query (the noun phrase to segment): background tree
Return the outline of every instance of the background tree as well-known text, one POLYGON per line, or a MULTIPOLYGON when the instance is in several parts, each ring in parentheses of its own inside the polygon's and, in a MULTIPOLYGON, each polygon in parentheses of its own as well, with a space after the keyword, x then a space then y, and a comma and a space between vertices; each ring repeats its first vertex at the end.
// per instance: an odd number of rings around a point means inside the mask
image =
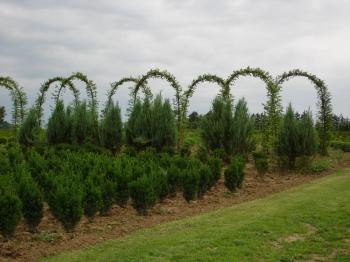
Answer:
POLYGON ((188 116, 188 120, 189 128, 195 129, 199 127, 200 126, 200 122, 202 118, 202 116, 195 111, 194 111, 188 116))

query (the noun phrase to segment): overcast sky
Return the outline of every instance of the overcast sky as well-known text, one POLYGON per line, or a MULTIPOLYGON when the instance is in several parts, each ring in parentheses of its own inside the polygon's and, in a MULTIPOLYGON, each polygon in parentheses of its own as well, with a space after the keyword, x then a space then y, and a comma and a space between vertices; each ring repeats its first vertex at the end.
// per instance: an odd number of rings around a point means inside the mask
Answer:
MULTIPOLYGON (((250 0, 163 0, 143 1, 139 0, 81 1, 64 0, 58 1, 8 1, 0 0, 0 75, 11 76, 23 86, 29 98, 29 105, 33 104, 41 83, 50 78, 58 75, 67 76, 72 72, 81 71, 97 83, 99 104, 105 103, 105 95, 110 87, 110 83, 126 76, 139 76, 154 68, 166 69, 175 75, 185 90, 192 79, 203 73, 215 73, 225 78, 234 70, 248 66, 263 68, 275 76, 290 69, 299 68, 316 74, 326 82, 333 97, 334 111, 350 116, 350 0, 295 0, 291 1, 279 0, 254 1, 250 0)), ((283 104, 290 102, 300 111, 310 108, 315 112, 316 94, 312 84, 305 79, 294 79, 283 85, 283 104)), ((261 112, 266 98, 265 86, 259 79, 241 78, 233 88, 232 93, 235 98, 244 96, 248 102, 251 112, 261 112)), ((211 101, 220 89, 214 85, 201 85, 191 100, 190 109, 203 113, 209 110, 211 101)), ((166 83, 160 80, 148 82, 155 93, 161 90, 164 96, 171 97, 174 93, 166 83)), ((125 113, 128 97, 127 86, 123 86, 116 94, 115 98, 125 113)), ((5 105, 10 112, 9 94, 3 88, 0 92, 0 105, 5 105)), ((47 117, 52 100, 48 94, 48 102, 45 107, 47 117)), ((67 104, 72 100, 72 95, 67 91, 64 97, 67 104)), ((82 97, 87 96, 81 88, 82 97)))

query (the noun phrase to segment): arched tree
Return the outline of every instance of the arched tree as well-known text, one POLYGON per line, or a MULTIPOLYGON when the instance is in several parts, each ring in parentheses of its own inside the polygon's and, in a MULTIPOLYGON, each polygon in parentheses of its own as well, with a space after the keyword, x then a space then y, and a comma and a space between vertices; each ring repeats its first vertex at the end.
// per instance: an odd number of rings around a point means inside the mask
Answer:
MULTIPOLYGON (((137 86, 137 84, 140 80, 139 78, 129 77, 125 77, 111 84, 111 88, 109 91, 107 95, 107 105, 111 102, 113 95, 115 95, 116 92, 120 86, 126 83, 130 82, 134 83, 135 86, 137 86)), ((142 82, 144 83, 141 87, 145 95, 150 96, 151 94, 151 92, 145 83, 146 82, 142 82)), ((132 96, 134 96, 135 92, 134 88, 136 87, 132 88, 132 96)), ((135 97, 133 97, 133 100, 135 100, 135 97)))
POLYGON ((56 92, 55 97, 55 103, 57 104, 58 101, 61 93, 61 89, 62 89, 66 86, 70 87, 69 88, 73 93, 75 100, 75 104, 77 104, 79 100, 79 91, 76 89, 71 81, 66 79, 62 77, 56 77, 49 79, 41 85, 39 92, 39 94, 36 100, 36 108, 38 113, 39 121, 39 125, 41 125, 41 120, 43 113, 43 108, 42 108, 46 98, 46 94, 52 84, 59 83, 60 85, 60 89, 56 92))
POLYGON ((25 113, 25 108, 27 101, 27 97, 22 88, 18 85, 16 81, 9 77, 0 77, 0 85, 8 90, 9 90, 11 97, 13 105, 12 114, 12 122, 15 128, 24 121, 25 113))
POLYGON ((225 80, 222 78, 216 75, 212 74, 203 74, 194 79, 189 86, 187 90, 183 93, 181 101, 181 113, 182 117, 180 118, 182 119, 181 128, 179 131, 179 136, 180 144, 181 146, 184 140, 184 128, 185 122, 187 118, 186 116, 187 114, 189 103, 190 98, 192 97, 198 85, 205 82, 214 83, 215 83, 220 86, 220 91, 221 95, 225 96, 227 95, 226 91, 226 87, 225 80))
POLYGON ((84 83, 85 84, 85 88, 89 99, 88 100, 88 105, 92 111, 93 111, 97 112, 98 108, 96 85, 95 84, 92 80, 89 80, 87 76, 80 72, 76 72, 76 73, 71 74, 68 78, 64 79, 63 83, 62 88, 71 81, 78 80, 84 83))
POLYGON ((278 85, 275 84, 272 77, 268 72, 263 70, 259 68, 252 68, 249 67, 234 71, 227 79, 225 83, 226 87, 225 93, 229 94, 231 87, 239 77, 244 76, 250 76, 255 77, 261 79, 265 83, 267 91, 268 100, 264 107, 265 113, 267 117, 267 125, 264 130, 264 134, 263 145, 267 151, 268 148, 275 148, 278 132, 281 115, 282 110, 281 103, 281 98, 280 98, 278 85))
POLYGON ((320 79, 316 76, 307 72, 297 69, 295 69, 284 73, 276 78, 275 85, 280 89, 282 84, 292 78, 297 77, 304 77, 308 79, 313 83, 315 87, 317 92, 318 100, 317 107, 318 105, 317 124, 317 128, 319 133, 320 143, 320 151, 323 155, 327 154, 327 148, 329 141, 332 129, 332 109, 331 96, 326 85, 324 81, 320 79))

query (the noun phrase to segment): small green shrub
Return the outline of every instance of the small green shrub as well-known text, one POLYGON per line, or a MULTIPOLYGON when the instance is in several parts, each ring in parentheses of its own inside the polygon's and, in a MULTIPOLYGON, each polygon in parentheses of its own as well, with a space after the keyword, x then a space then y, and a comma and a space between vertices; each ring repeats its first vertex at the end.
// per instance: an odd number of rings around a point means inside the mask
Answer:
POLYGON ((153 174, 152 175, 153 179, 153 183, 156 195, 157 195, 157 199, 161 202, 166 198, 169 192, 169 189, 167 181, 167 173, 161 170, 155 170, 153 174))
POLYGON ((7 138, 1 137, 0 138, 0 145, 6 145, 8 141, 7 138))
POLYGON ((330 146, 336 149, 340 149, 344 152, 350 152, 350 142, 340 141, 331 141, 330 144, 330 146))
POLYGON ((41 192, 38 186, 30 175, 24 174, 21 178, 19 185, 19 195, 22 202, 22 212, 25 219, 29 227, 29 232, 36 232, 36 229, 40 222, 43 216, 43 197, 41 192))
POLYGON ((253 155, 255 166, 257 170, 260 175, 263 175, 268 172, 268 166, 269 168, 268 161, 268 157, 265 153, 261 152, 254 152, 253 155))
POLYGON ((102 175, 100 184, 101 192, 101 197, 100 206, 99 210, 101 215, 107 215, 111 208, 112 208, 114 196, 113 181, 109 179, 106 175, 102 175))
POLYGON ((93 176, 90 176, 86 178, 84 185, 84 213, 90 222, 92 222, 96 214, 99 210, 101 204, 102 198, 102 194, 101 189, 97 182, 95 180, 93 176))
POLYGON ((198 189, 197 196, 200 198, 207 192, 210 187, 211 181, 213 180, 212 177, 212 173, 210 168, 206 165, 202 165, 199 170, 198 172, 199 176, 198 189))
POLYGON ((311 164, 311 171, 314 173, 320 173, 329 169, 330 166, 330 162, 327 160, 321 160, 317 161, 311 164))
POLYGON ((236 190, 236 188, 240 188, 243 182, 244 178, 244 173, 245 161, 243 157, 239 155, 234 157, 228 167, 225 171, 225 186, 232 192, 236 190))
POLYGON ((214 150, 213 153, 213 157, 218 158, 222 160, 225 160, 225 162, 228 156, 223 148, 218 148, 214 150))
POLYGON ((126 173, 118 173, 116 177, 116 185, 115 189, 114 198, 116 202, 119 206, 124 208, 126 206, 129 199, 129 190, 128 185, 131 179, 129 174, 125 172, 126 173))
POLYGON ((21 202, 19 198, 13 191, 5 189, 0 187, 0 231, 2 235, 3 235, 5 239, 10 239, 13 235, 15 231, 16 227, 20 221, 21 217, 21 202))
POLYGON ((214 186, 219 180, 221 176, 221 174, 222 164, 223 164, 221 159, 220 158, 212 157, 208 159, 208 165, 211 170, 212 175, 211 176, 210 186, 214 186))
POLYGON ((167 181, 169 194, 173 196, 176 195, 176 192, 179 187, 180 187, 181 183, 181 170, 177 167, 174 165, 172 165, 167 171, 167 181))
POLYGON ((149 209, 153 207, 155 204, 157 199, 157 195, 154 189, 153 180, 152 176, 143 175, 136 180, 131 182, 130 183, 129 185, 130 195, 132 199, 132 204, 133 206, 137 211, 140 215, 145 215, 147 214, 149 209))
POLYGON ((199 177, 198 170, 197 170, 193 168, 188 168, 190 169, 184 170, 183 179, 183 196, 187 202, 191 202, 190 201, 195 199, 196 196, 198 191, 199 181, 199 177))
POLYGON ((206 163, 208 159, 208 152, 207 148, 203 146, 199 146, 197 150, 197 157, 201 162, 206 163))
POLYGON ((74 174, 68 174, 66 175, 58 175, 52 179, 52 187, 50 191, 48 199, 48 203, 53 214, 56 218, 63 226, 66 231, 69 232, 73 231, 75 227, 80 220, 82 216, 83 212, 83 189, 80 182, 69 177, 74 174))

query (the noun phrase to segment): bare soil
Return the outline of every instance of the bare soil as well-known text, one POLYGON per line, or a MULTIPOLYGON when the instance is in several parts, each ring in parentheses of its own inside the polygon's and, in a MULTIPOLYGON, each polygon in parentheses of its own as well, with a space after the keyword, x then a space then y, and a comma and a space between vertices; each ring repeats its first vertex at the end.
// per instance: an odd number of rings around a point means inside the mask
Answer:
POLYGON ((258 175, 253 164, 248 164, 246 170, 246 177, 242 188, 232 194, 228 192, 224 185, 223 178, 201 199, 187 203, 179 192, 175 197, 166 199, 164 202, 156 205, 147 216, 139 216, 129 203, 125 209, 114 205, 108 216, 97 216, 93 222, 89 223, 86 218, 83 218, 77 227, 74 233, 66 233, 52 215, 46 205, 45 208, 45 214, 38 228, 38 232, 34 234, 29 233, 26 225, 23 220, 18 226, 14 238, 7 242, 0 238, 0 261, 36 261, 41 258, 47 256, 70 250, 76 250, 108 240, 118 238, 142 228, 148 228, 164 222, 176 220, 227 207, 240 203, 264 197, 273 193, 279 192, 316 179, 323 177, 336 171, 350 166, 350 154, 347 154, 341 163, 333 164, 331 168, 326 172, 316 175, 311 175, 283 172, 268 173, 263 176, 258 175))

